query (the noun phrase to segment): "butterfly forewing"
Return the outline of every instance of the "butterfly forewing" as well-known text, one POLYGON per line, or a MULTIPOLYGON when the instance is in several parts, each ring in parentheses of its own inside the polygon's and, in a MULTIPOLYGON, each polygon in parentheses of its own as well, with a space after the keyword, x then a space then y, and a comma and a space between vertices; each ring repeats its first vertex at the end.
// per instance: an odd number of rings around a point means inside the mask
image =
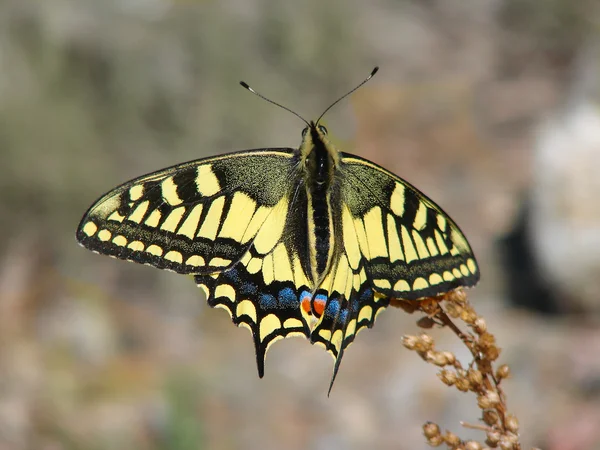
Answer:
POLYGON ((345 246, 355 259, 364 265, 371 284, 374 290, 388 297, 415 299, 434 296, 462 286, 472 286, 479 280, 479 273, 472 250, 460 229, 442 209, 410 184, 384 169, 371 162, 355 156, 346 154, 342 159, 343 164, 342 201, 347 210, 342 219, 345 246))
POLYGON ((231 266, 242 257, 273 210, 288 194, 289 179, 294 176, 293 151, 289 149, 268 149, 243 152, 182 164, 135 179, 111 191, 97 201, 84 216, 78 228, 77 237, 80 243, 91 250, 123 259, 184 273, 208 273, 231 266))

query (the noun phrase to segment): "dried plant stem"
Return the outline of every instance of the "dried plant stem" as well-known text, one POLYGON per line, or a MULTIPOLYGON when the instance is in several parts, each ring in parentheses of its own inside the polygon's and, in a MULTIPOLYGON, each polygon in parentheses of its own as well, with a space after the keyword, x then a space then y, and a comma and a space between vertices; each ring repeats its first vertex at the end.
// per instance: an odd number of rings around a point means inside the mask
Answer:
POLYGON ((479 316, 468 302, 465 291, 459 289, 438 297, 415 301, 393 299, 391 305, 399 307, 410 313, 419 312, 426 314, 416 323, 423 328, 430 328, 437 325, 448 328, 458 336, 472 354, 473 359, 465 369, 452 352, 435 350, 433 337, 425 333, 415 336, 404 336, 403 343, 407 348, 418 353, 422 359, 441 368, 438 374, 441 381, 449 387, 453 386, 463 392, 474 392, 477 396, 477 403, 482 412, 481 424, 460 423, 466 428, 477 429, 486 433, 485 445, 476 441, 464 441, 451 431, 442 432, 437 424, 430 422, 426 423, 423 428, 426 439, 430 445, 437 446, 444 444, 451 449, 477 450, 486 447, 507 450, 520 450, 517 417, 507 412, 506 397, 501 387, 501 382, 511 374, 507 365, 501 365, 494 371, 494 364, 500 354, 500 350, 496 345, 495 337, 487 331, 487 326, 483 317, 479 316), (458 319, 465 323, 470 331, 463 332, 453 319, 458 319))

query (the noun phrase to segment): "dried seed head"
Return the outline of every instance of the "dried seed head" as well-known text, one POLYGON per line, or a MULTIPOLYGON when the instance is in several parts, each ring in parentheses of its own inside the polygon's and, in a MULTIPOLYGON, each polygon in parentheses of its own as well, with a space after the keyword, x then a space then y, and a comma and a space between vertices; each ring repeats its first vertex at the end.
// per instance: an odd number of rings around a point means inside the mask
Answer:
POLYGON ((423 426, 423 432, 425 436, 428 440, 435 437, 441 436, 440 428, 439 427, 436 423, 430 422, 426 422, 423 426))
POLYGON ((482 450, 483 447, 482 446, 479 442, 473 441, 466 441, 465 444, 465 450, 482 450))
POLYGON ((426 353, 425 357, 427 361, 441 367, 448 365, 447 359, 443 352, 439 352, 431 350, 426 353))
POLYGON ((479 345, 482 347, 488 347, 495 346, 495 338, 491 333, 485 332, 480 335, 479 340, 479 345))
POLYGON ((438 374, 439 377, 445 385, 451 386, 456 383, 456 382, 458 378, 455 372, 451 370, 446 369, 442 369, 438 374))
POLYGON ((473 387, 478 388, 483 382, 483 377, 482 373, 478 370, 474 369, 469 369, 467 372, 467 377, 469 381, 473 387))
POLYGON ((460 315, 461 320, 470 325, 473 325, 478 318, 477 314, 471 309, 463 309, 460 315))
POLYGON ((449 365, 454 365, 456 359, 455 355, 452 352, 446 351, 442 353, 446 359, 446 364, 449 365))
POLYGON ((490 347, 484 349, 483 352, 485 358, 490 361, 493 361, 497 360, 500 355, 500 350, 499 348, 494 346, 490 346, 490 347))
POLYGON ((447 431, 444 437, 444 441, 449 447, 454 448, 458 447, 461 443, 461 441, 459 437, 455 434, 449 431, 447 431))
POLYGON ((460 317, 461 314, 463 310, 462 306, 455 303, 449 303, 447 304, 446 305, 446 313, 451 317, 456 319, 456 318, 460 317))
POLYGON ((499 416, 497 412, 494 410, 485 410, 483 413, 482 417, 484 422, 488 425, 492 426, 498 424, 499 420, 499 416))
POLYGON ((495 448, 498 444, 501 438, 501 433, 495 430, 491 430, 486 433, 486 444, 490 446, 495 448))
POLYGON ((507 378, 510 376, 510 370, 508 366, 509 365, 503 364, 497 369, 496 373, 496 377, 499 381, 500 380, 507 378))
POLYGON ((485 333, 487 330, 487 326, 486 321, 482 317, 478 317, 475 321, 473 327, 475 331, 479 334, 485 333))
POLYGON ((417 343, 420 339, 416 336, 412 335, 406 335, 402 337, 402 343, 404 346, 410 350, 415 350, 417 343))
POLYGON ((504 438, 506 437, 502 437, 498 443, 498 447, 502 450, 514 450, 515 448, 515 444, 509 439, 504 438))
POLYGON ((518 433, 519 427, 518 419, 513 415, 511 414, 507 414, 505 421, 506 427, 507 430, 513 433, 518 433))
POLYGON ((427 350, 432 349, 434 345, 434 341, 432 337, 429 335, 425 333, 421 333, 419 337, 425 350, 427 350))
POLYGON ((455 384, 456 388, 460 391, 464 392, 468 392, 470 387, 470 384, 467 378, 461 377, 459 378, 458 378, 455 384))

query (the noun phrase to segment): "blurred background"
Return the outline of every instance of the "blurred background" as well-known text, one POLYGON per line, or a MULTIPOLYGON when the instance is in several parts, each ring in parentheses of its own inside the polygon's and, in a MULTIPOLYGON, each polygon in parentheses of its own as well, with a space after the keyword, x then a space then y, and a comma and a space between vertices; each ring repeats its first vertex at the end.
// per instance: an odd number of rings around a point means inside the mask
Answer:
MULTIPOLYGON (((310 119, 367 76, 376 64, 382 69, 371 82, 327 114, 325 121, 340 148, 376 161, 419 187, 453 216, 468 237, 481 264, 482 280, 468 295, 495 335, 514 376, 504 384, 510 410, 520 419, 523 445, 554 449, 600 449, 600 5, 597 0, 351 0, 284 2, 277 0, 0 0, 0 450, 141 449, 427 449, 420 426, 429 419, 458 432, 460 420, 477 423, 475 397, 447 388, 436 378, 436 369, 402 347, 401 336, 420 332, 413 317, 393 307, 380 316, 374 329, 363 332, 346 354, 330 399, 326 395, 333 362, 323 350, 297 338, 276 344, 268 354, 265 379, 257 378, 252 341, 247 331, 233 327, 226 312, 210 309, 190 278, 96 255, 77 246, 73 235, 83 213, 98 196, 128 179, 176 163, 238 149, 299 145, 302 122, 248 93, 237 84, 242 78, 262 93, 310 119)), ((465 363, 471 360, 453 334, 434 329, 438 348, 454 351, 465 363)), ((483 438, 480 432, 464 430, 460 436, 483 438)))

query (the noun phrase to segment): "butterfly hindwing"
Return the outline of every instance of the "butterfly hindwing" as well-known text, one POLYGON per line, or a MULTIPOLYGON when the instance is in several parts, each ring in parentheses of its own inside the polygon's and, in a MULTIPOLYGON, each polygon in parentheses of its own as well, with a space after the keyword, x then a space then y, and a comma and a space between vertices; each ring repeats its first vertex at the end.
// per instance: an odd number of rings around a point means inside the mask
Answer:
POLYGON ((375 291, 388 297, 410 299, 415 299, 434 296, 462 286, 472 286, 479 280, 479 273, 472 250, 460 229, 440 207, 411 185, 393 174, 371 162, 352 155, 344 154, 342 159, 343 167, 343 179, 341 191, 342 202, 348 209, 342 219, 345 246, 355 259, 363 259, 367 275, 375 291))
POLYGON ((311 284, 300 261, 301 250, 306 248, 306 244, 302 245, 302 235, 299 229, 305 222, 302 215, 296 213, 303 200, 302 196, 290 197, 294 204, 288 204, 289 196, 284 196, 267 217, 246 252, 235 266, 223 272, 207 275, 196 275, 195 280, 206 295, 210 306, 227 309, 235 325, 247 327, 253 335, 259 376, 263 377, 265 355, 270 346, 276 341, 286 337, 298 335, 308 337, 310 333, 308 322, 308 312, 300 307, 302 298, 310 295, 312 291, 311 284))
POLYGON ((292 149, 265 149, 230 154, 182 164, 141 177, 124 184, 101 197, 85 214, 78 228, 77 237, 81 244, 96 252, 181 273, 208 273, 229 267, 241 258, 271 213, 288 194, 288 186, 294 170, 292 149))

